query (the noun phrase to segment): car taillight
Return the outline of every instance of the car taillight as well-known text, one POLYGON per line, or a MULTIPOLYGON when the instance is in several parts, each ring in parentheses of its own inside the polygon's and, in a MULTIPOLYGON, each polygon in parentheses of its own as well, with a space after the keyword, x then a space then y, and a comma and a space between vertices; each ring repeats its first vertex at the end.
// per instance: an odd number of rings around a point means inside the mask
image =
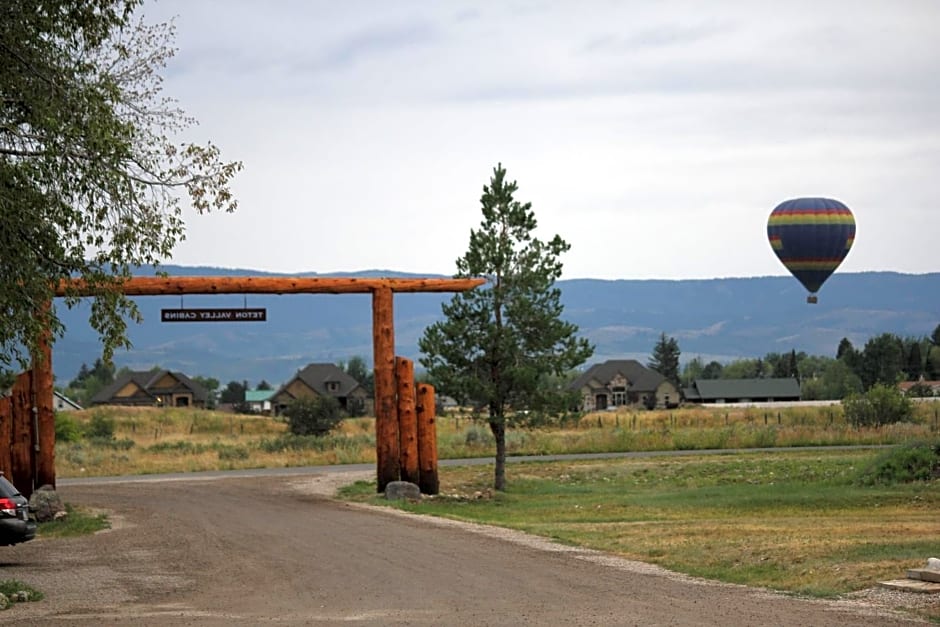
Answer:
POLYGON ((8 515, 12 516, 16 516, 17 506, 15 502, 8 498, 0 497, 0 511, 8 515))

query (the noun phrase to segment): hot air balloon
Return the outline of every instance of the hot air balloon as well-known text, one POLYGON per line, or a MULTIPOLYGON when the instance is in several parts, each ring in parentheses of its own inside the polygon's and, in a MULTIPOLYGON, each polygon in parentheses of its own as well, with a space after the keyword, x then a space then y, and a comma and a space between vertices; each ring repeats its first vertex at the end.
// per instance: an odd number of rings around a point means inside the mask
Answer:
POLYGON ((807 297, 807 303, 817 303, 816 292, 841 263, 848 253, 854 242, 856 227, 853 215, 845 205, 836 200, 825 198, 799 198, 782 202, 770 214, 767 227, 768 238, 775 253, 789 271, 810 293, 807 297))

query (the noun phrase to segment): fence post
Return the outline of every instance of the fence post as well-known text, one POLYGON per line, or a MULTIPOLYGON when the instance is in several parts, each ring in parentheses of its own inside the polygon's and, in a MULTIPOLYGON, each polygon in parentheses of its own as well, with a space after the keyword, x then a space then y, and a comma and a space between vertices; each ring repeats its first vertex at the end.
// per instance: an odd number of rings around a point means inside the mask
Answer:
POLYGON ((401 480, 418 485, 419 481, 419 438, 416 411, 413 361, 403 357, 396 357, 395 368, 398 395, 397 400, 397 413, 399 430, 400 456, 399 464, 401 480))
POLYGON ((417 386, 416 410, 417 420, 419 472, 419 487, 422 494, 434 495, 439 493, 438 456, 436 433, 436 412, 435 391, 432 385, 422 383, 417 386))
POLYGON ((399 436, 396 401, 394 341, 393 292, 389 286, 375 288, 372 293, 373 317, 374 380, 376 426, 377 488, 378 493, 384 492, 387 484, 398 479, 399 473, 399 436))

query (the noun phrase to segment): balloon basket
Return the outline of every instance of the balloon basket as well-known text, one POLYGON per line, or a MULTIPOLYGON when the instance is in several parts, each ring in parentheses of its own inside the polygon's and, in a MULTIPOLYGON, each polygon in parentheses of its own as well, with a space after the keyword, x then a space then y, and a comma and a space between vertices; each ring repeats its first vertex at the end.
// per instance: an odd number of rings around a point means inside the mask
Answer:
POLYGON ((812 304, 817 304, 818 300, 817 296, 815 295, 808 295, 806 301, 807 303, 812 304))

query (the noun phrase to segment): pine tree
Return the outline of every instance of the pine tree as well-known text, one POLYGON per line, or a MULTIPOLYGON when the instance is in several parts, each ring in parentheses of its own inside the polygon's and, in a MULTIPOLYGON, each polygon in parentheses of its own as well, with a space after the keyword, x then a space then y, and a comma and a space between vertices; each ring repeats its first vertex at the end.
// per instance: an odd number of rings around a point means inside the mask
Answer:
POLYGON ((906 369, 908 381, 917 381, 924 375, 924 365, 920 343, 916 341, 911 345, 907 361, 907 365, 906 369))
POLYGON ((547 243, 533 237, 537 224, 531 204, 515 201, 516 181, 507 182, 502 164, 495 167, 489 185, 484 186, 481 204, 483 217, 479 229, 471 231, 468 250, 457 262, 457 277, 485 277, 487 285, 456 295, 442 307, 445 319, 428 327, 418 344, 424 356, 419 360, 444 393, 484 409, 496 443, 494 488, 505 490, 506 430, 528 410, 556 413, 567 409, 571 397, 547 383, 550 376, 560 376, 584 362, 594 351, 585 339, 576 337, 577 327, 561 319, 560 291, 554 284, 563 270, 559 258, 570 246, 557 235, 547 243))
POLYGON ((660 338, 654 347, 651 357, 647 364, 649 368, 661 374, 668 380, 678 386, 679 384, 679 364, 680 350, 677 340, 672 337, 667 337, 663 331, 660 338))

